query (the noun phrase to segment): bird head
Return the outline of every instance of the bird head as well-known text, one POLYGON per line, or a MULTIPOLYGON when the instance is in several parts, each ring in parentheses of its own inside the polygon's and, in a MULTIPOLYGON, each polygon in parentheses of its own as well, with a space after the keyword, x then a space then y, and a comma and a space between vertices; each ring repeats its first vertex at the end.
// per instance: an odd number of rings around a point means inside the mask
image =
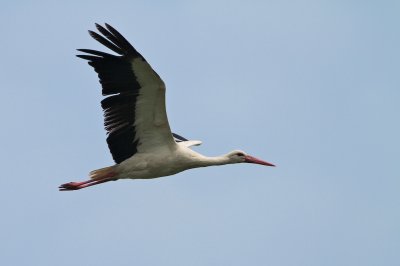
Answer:
POLYGON ((227 155, 231 163, 250 163, 263 165, 268 166, 275 166, 274 164, 267 162, 249 155, 244 152, 240 150, 235 150, 227 154, 227 155))

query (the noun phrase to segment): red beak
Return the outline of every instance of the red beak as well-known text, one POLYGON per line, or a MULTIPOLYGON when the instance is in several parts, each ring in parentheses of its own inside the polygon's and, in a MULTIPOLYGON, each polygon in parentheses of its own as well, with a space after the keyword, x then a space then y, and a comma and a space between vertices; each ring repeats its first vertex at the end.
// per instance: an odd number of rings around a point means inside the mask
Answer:
POLYGON ((254 157, 248 155, 246 156, 245 157, 245 162, 248 163, 260 164, 262 165, 275 167, 275 165, 271 163, 264 161, 254 157))

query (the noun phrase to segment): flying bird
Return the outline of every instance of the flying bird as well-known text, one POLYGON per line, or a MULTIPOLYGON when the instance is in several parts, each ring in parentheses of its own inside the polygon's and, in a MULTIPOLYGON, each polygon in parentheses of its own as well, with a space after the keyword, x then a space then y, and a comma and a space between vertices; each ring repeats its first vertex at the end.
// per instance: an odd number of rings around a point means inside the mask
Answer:
POLYGON ((215 157, 204 156, 192 150, 192 146, 200 145, 201 141, 187 139, 177 134, 171 132, 166 113, 165 98, 166 87, 163 81, 139 52, 114 28, 108 24, 103 25, 95 24, 100 34, 89 30, 89 34, 97 41, 116 53, 116 55, 89 49, 77 49, 83 53, 76 56, 88 61, 97 73, 102 87, 102 94, 107 97, 100 102, 104 113, 104 125, 107 132, 107 142, 109 149, 116 164, 111 166, 91 171, 88 180, 81 182, 69 182, 59 186, 60 191, 76 190, 103 183, 123 179, 148 179, 172 175, 188 169, 209 166, 240 163, 251 163, 269 166, 275 166, 270 163, 251 156, 240 150, 235 150, 224 155, 215 157))

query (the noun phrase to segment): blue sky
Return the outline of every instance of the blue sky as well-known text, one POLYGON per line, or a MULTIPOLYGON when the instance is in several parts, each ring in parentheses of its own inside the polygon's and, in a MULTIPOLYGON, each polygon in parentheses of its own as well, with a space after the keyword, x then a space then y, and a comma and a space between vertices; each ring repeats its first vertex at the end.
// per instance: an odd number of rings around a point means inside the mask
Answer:
POLYGON ((0 108, 2 121, 0 158, 2 162, 0 238, 0 265, 7 265, 297 265, 400 265, 400 259, 400 173, 399 169, 400 147, 400 74, 400 1, 303 1, 101 1, 72 2, 36 1, 18 1, 3 3, 0 10, 1 50, 0 72, 2 97, 0 108), (84 180, 88 171, 113 164, 106 145, 99 102, 102 98, 96 75, 88 65, 74 56, 76 48, 106 49, 89 37, 86 30, 94 28, 94 22, 108 22, 125 35, 146 58, 167 84, 167 106, 170 123, 174 131, 186 137, 204 141, 196 150, 207 155, 219 155, 237 148, 276 164, 276 169, 246 164, 192 170, 169 177, 151 180, 119 181, 71 193, 58 192, 57 185, 73 180, 84 180))

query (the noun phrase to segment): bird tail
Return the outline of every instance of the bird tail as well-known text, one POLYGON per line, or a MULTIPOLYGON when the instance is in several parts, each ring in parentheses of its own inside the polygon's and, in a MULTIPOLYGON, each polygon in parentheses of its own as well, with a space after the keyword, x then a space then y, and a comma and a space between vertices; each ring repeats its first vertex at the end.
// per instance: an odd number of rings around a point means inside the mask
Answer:
POLYGON ((91 179, 101 179, 105 178, 114 177, 116 174, 115 170, 115 166, 108 166, 110 167, 106 167, 94 170, 89 173, 90 180, 91 179))

